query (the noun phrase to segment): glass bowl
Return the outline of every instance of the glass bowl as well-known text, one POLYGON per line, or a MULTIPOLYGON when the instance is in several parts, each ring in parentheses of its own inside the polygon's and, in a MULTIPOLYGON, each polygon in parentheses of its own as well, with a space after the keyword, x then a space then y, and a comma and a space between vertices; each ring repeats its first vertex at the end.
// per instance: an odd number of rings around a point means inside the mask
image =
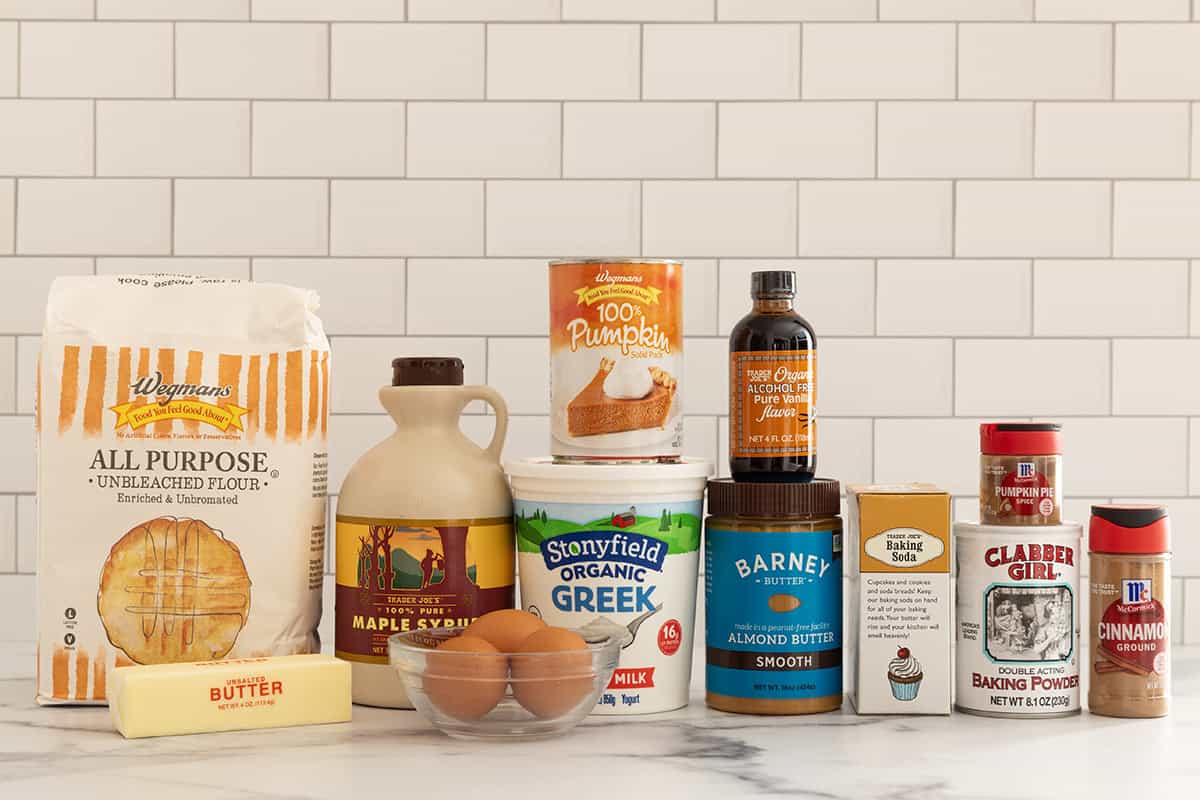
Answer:
POLYGON ((389 660, 398 673, 415 708, 437 728, 452 737, 470 739, 522 740, 548 737, 570 730, 591 712, 619 661, 621 639, 610 636, 589 642, 586 650, 533 653, 487 653, 435 650, 443 642, 461 635, 465 627, 415 631, 391 635, 388 640, 389 660))

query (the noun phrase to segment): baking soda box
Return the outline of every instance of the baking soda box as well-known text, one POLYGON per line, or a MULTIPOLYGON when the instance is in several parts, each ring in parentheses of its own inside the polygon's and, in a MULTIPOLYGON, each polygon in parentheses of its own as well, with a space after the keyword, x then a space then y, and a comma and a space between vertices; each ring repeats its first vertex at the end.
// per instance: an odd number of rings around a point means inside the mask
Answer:
POLYGON ((848 516, 846 549, 848 585, 848 624, 846 632, 848 696, 859 714, 950 714, 953 682, 952 659, 951 505, 949 494, 929 484, 872 485, 847 487, 848 516))

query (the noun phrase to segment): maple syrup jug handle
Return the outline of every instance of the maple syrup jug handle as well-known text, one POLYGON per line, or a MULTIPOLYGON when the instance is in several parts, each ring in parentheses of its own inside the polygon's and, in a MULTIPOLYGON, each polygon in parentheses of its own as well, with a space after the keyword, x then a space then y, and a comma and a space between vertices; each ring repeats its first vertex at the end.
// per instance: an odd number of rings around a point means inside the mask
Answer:
POLYGON ((493 436, 489 444, 484 450, 491 459, 499 463, 506 436, 508 424, 508 410, 507 405, 501 394, 489 386, 479 385, 469 385, 463 387, 463 393, 469 400, 479 399, 491 406, 496 416, 496 423, 493 436))

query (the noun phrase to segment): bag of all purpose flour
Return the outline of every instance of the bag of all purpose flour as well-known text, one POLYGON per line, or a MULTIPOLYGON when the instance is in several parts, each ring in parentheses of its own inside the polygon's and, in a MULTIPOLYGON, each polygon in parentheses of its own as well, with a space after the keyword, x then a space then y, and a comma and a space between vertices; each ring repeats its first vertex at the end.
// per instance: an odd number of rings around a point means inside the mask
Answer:
POLYGON ((39 537, 38 701, 42 703, 104 703, 108 673, 117 666, 317 652, 324 550, 330 355, 313 292, 284 286, 191 277, 131 276, 59 277, 50 290, 39 365, 37 416, 39 537))

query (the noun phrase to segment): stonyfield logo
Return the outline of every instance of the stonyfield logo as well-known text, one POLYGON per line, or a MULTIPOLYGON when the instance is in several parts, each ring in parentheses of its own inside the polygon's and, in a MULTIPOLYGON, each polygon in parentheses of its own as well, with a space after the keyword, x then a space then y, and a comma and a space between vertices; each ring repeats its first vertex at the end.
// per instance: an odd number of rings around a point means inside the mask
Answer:
POLYGON ((215 398, 226 398, 232 395, 233 385, 218 386, 195 384, 184 384, 164 383, 162 373, 156 371, 153 376, 142 377, 130 385, 130 391, 133 396, 143 396, 156 398, 160 405, 167 405, 177 398, 183 396, 200 398, 204 397, 215 398))
POLYGON ((586 562, 618 562, 661 572, 668 550, 667 542, 634 533, 598 530, 567 533, 541 541, 540 548, 546 568, 553 571, 570 565, 586 562))

